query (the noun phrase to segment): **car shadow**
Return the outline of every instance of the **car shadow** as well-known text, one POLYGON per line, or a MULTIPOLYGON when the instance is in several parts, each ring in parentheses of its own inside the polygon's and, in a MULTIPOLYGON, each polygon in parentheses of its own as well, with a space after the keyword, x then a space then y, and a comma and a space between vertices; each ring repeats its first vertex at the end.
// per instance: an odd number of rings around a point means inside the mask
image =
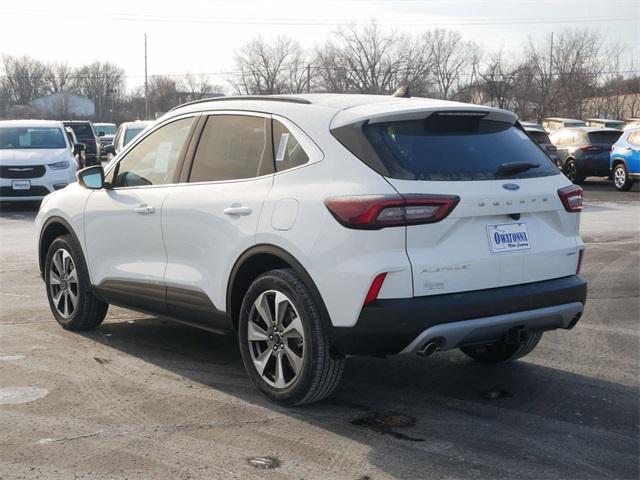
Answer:
MULTIPOLYGON (((334 395, 322 402, 304 407, 286 408, 272 404, 260 395, 246 376, 235 338, 216 335, 157 318, 134 316, 126 320, 110 319, 95 331, 81 334, 87 338, 185 379, 224 393, 276 414, 307 423, 328 433, 354 441, 368 448, 368 462, 396 478, 446 477, 451 478, 638 478, 638 389, 523 361, 500 365, 480 364, 469 360, 458 352, 443 352, 427 360, 413 356, 399 356, 387 358, 353 357, 348 359, 343 382, 334 395)), ((100 364, 110 359, 95 358, 100 364)))
POLYGON ((0 218, 23 219, 32 221, 37 214, 40 206, 40 201, 28 201, 23 202, 0 202, 0 218))

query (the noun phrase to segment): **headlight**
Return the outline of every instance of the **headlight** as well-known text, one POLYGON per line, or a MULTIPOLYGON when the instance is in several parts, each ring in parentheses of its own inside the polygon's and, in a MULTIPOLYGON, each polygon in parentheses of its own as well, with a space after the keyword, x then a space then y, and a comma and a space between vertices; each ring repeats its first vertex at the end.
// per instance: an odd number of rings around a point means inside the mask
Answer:
POLYGON ((70 161, 62 161, 47 165, 52 169, 55 170, 59 170, 68 169, 70 165, 70 161))

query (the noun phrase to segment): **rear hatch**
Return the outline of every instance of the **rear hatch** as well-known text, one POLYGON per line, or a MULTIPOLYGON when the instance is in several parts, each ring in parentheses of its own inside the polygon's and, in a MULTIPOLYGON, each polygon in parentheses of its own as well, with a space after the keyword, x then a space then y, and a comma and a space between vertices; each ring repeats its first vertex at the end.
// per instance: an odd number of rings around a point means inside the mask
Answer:
POLYGON ((361 144, 354 147, 353 140, 334 130, 334 135, 348 148, 385 177, 390 184, 406 199, 419 194, 421 202, 430 195, 458 196, 458 203, 444 219, 431 223, 406 226, 406 249, 412 268, 415 296, 440 294, 483 289, 534 282, 576 274, 580 241, 578 235, 578 215, 566 211, 557 190, 570 184, 540 148, 519 128, 514 125, 515 117, 508 113, 494 110, 471 110, 466 112, 458 110, 429 112, 404 120, 395 115, 390 121, 380 118, 362 122, 359 127, 370 147, 369 151, 361 144))

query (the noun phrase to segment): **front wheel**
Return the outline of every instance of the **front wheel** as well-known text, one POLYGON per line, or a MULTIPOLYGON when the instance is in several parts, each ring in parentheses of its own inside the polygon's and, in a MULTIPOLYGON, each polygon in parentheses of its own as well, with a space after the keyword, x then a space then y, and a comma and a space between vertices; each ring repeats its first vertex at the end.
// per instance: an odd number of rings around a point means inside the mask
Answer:
POLYGON ((511 343, 501 342, 492 344, 466 347, 461 347, 460 350, 468 356, 478 361, 484 362, 495 363, 511 361, 516 360, 525 356, 535 349, 542 337, 542 332, 531 332, 525 341, 520 343, 511 343))
POLYGON ((70 330, 87 330, 95 328, 104 320, 109 305, 95 297, 91 291, 88 271, 80 248, 69 234, 55 239, 49 247, 45 262, 44 276, 50 308, 57 322, 64 328, 70 330))
POLYGON ((619 191, 628 191, 631 187, 633 182, 629 177, 626 167, 623 163, 619 163, 614 166, 613 173, 614 187, 619 191))
POLYGON ((244 298, 239 319, 239 343, 244 365, 249 376, 261 393, 274 402, 286 405, 300 405, 316 402, 330 395, 338 385, 344 368, 344 358, 331 351, 328 333, 322 321, 319 308, 308 288, 292 269, 281 269, 267 272, 256 279, 249 288, 244 298))

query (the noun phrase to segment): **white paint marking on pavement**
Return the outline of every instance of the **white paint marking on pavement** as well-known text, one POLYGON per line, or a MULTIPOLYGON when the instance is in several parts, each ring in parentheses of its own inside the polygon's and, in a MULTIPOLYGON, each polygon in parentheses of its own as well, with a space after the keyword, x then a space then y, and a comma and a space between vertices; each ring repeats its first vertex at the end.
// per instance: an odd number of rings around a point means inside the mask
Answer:
POLYGON ((24 359, 25 357, 21 355, 8 355, 6 356, 0 356, 0 361, 15 361, 24 359))
POLYGON ((28 403, 44 397, 49 393, 48 389, 36 387, 4 387, 0 389, 0 405, 28 403))

